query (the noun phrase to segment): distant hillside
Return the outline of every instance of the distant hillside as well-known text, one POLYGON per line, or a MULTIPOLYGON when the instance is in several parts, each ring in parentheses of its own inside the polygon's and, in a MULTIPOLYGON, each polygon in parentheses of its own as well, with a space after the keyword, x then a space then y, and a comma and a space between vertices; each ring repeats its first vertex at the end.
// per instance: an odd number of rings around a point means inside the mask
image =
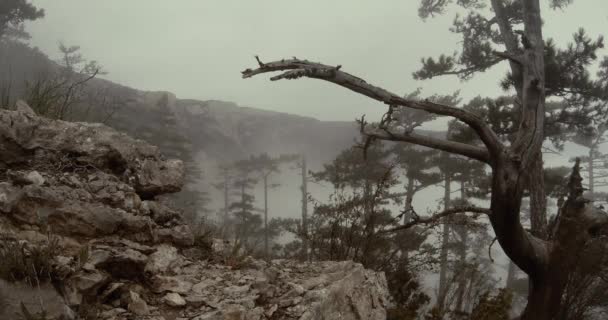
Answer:
POLYGON ((314 162, 324 162, 330 160, 337 152, 353 143, 357 135, 356 126, 351 122, 326 122, 311 118, 294 115, 239 106, 233 103, 218 101, 177 100, 174 111, 182 127, 192 141, 194 148, 215 159, 226 160, 246 156, 253 153, 266 152, 271 154, 288 153, 303 153, 314 162))
MULTIPOLYGON (((217 100, 202 101, 178 98, 170 92, 148 92, 126 87, 103 79, 94 79, 87 90, 101 94, 110 99, 115 99, 121 103, 113 104, 113 110, 102 110, 99 105, 83 106, 91 109, 93 115, 111 112, 112 116, 105 124, 130 135, 158 146, 167 156, 181 158, 186 162, 188 173, 188 198, 209 189, 209 185, 215 181, 214 171, 219 163, 225 163, 262 152, 273 154, 294 153, 306 155, 311 169, 319 169, 322 164, 332 160, 340 151, 352 145, 359 136, 355 122, 321 121, 313 118, 240 106, 234 103, 217 100)), ((35 78, 41 71, 48 72, 57 66, 40 51, 24 45, 11 45, 1 44, 3 51, 0 66, 0 74, 8 75, 1 70, 10 68, 11 73, 20 76, 0 78, 0 91, 9 84, 13 89, 10 96, 13 101, 24 92, 24 81, 35 78)), ((286 184, 297 184, 297 175, 291 174, 286 184)), ((87 121, 96 120, 90 117, 76 120, 87 121)), ((441 134, 431 132, 427 134, 441 134)))

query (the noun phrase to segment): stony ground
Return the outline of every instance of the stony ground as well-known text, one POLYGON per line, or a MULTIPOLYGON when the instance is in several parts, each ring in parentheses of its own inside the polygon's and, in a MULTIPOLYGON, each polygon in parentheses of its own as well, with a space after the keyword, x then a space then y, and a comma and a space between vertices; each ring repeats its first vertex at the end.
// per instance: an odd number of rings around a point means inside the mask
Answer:
MULTIPOLYGON (((50 272, 53 288, 63 305, 47 308, 68 318, 85 317, 104 319, 189 319, 206 320, 309 319, 385 319, 388 296, 384 275, 368 270, 353 262, 329 262, 303 263, 291 261, 273 261, 269 263, 235 255, 229 243, 210 239, 200 241, 182 219, 180 214, 161 200, 164 194, 178 191, 184 183, 184 169, 181 161, 165 159, 156 148, 140 140, 136 140, 102 125, 49 120, 35 115, 27 105, 19 103, 16 111, 0 110, 0 235, 3 240, 0 247, 18 244, 26 255, 51 244, 60 246, 60 253, 52 258, 50 272)), ((28 306, 36 307, 36 290, 32 290, 28 306)))

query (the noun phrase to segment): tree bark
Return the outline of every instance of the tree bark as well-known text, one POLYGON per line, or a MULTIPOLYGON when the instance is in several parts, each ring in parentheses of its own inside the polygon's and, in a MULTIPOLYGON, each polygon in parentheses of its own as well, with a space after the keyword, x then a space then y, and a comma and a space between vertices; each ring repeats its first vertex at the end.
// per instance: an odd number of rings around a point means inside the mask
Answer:
POLYGON ((508 270, 506 282, 505 287, 509 289, 513 290, 516 278, 517 272, 517 267, 510 259, 509 261, 508 270))
MULTIPOLYGON (((444 307, 447 294, 447 287, 448 289, 447 279, 448 277, 447 272, 449 238, 449 233, 450 229, 448 221, 445 221, 443 225, 442 236, 442 244, 440 254, 440 267, 439 288, 438 293, 437 304, 441 310, 444 307)), ((446 210, 450 207, 451 197, 451 177, 449 174, 445 174, 444 195, 444 210, 446 210)))
MULTIPOLYGON (((461 238, 461 242, 459 248, 459 269, 460 274, 458 277, 458 287, 456 305, 456 311, 463 311, 465 294, 468 281, 467 276, 467 260, 468 238, 467 226, 463 224, 457 227, 461 238)), ((464 177, 461 181, 461 201, 464 206, 466 199, 466 189, 465 180, 464 177)))
MULTIPOLYGON (((246 195, 245 190, 245 186, 244 182, 241 186, 241 205, 242 207, 240 212, 244 218, 246 213, 245 205, 245 201, 246 195)), ((242 239, 240 238, 244 235, 238 230, 235 230, 238 232, 235 232, 235 243, 238 243, 239 241, 247 243, 247 239, 242 239)))
POLYGON ((570 192, 568 199, 560 210, 551 250, 548 261, 541 273, 532 274, 531 277, 528 304, 522 316, 523 320, 534 319, 549 320, 555 318, 559 313, 563 295, 568 279, 579 263, 586 247, 596 235, 597 231, 608 224, 608 216, 603 212, 592 205, 587 199, 583 198, 582 178, 580 172, 578 159, 570 179, 570 192))
POLYGON ((269 245, 269 241, 268 218, 268 174, 265 174, 264 177, 264 232, 264 254, 266 261, 270 261, 269 245))
POLYGON ((595 150, 595 146, 592 146, 589 151, 588 172, 588 187, 589 195, 592 201, 595 199, 594 192, 594 187, 595 183, 594 178, 594 164, 593 164, 595 159, 594 156, 595 150))
POLYGON ((547 203, 545 191, 544 176, 542 153, 538 153, 538 156, 532 164, 532 169, 530 172, 528 184, 528 189, 530 193, 530 217, 532 234, 537 237, 543 239, 547 239, 547 220, 546 203, 547 203))
POLYGON ((549 320, 554 319, 559 310, 560 301, 564 286, 564 284, 561 277, 543 277, 531 279, 527 305, 521 317, 521 320, 549 320))
POLYGON ((412 218, 412 204, 414 192, 414 179, 410 177, 407 177, 408 181, 406 189, 405 207, 404 208, 403 223, 405 224, 409 223, 411 218, 412 218))

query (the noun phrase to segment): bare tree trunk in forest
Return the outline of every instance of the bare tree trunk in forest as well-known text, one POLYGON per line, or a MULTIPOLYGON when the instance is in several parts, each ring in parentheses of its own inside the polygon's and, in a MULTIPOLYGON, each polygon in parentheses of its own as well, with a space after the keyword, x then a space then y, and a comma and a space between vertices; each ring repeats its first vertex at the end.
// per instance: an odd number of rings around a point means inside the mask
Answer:
POLYGON ((264 187, 264 254, 266 261, 270 261, 269 245, 269 241, 268 218, 268 175, 266 174, 263 179, 264 187))
POLYGON ((227 171, 224 175, 223 191, 224 199, 224 209, 223 224, 224 228, 227 228, 228 219, 229 215, 229 180, 227 171))
MULTIPOLYGON (((467 283, 467 260, 468 238, 468 233, 467 226, 463 224, 457 227, 461 240, 459 248, 459 266, 458 271, 460 274, 458 277, 458 287, 456 305, 456 311, 463 311, 464 299, 466 291, 467 283)), ((464 204, 466 200, 465 178, 460 180, 461 184, 461 202, 464 204)))
POLYGON ((410 177, 407 177, 408 181, 406 189, 406 195, 404 211, 403 218, 403 223, 405 224, 409 223, 413 213, 412 210, 412 204, 414 192, 414 179, 410 177))
POLYGON ((595 200, 594 189, 595 184, 594 177, 594 160, 595 146, 592 146, 589 151, 588 168, 588 188, 590 200, 595 200))
POLYGON ((307 182, 308 182, 307 175, 307 168, 306 159, 304 155, 302 155, 301 171, 302 181, 301 189, 302 193, 302 229, 303 236, 302 239, 302 257, 304 261, 309 261, 309 256, 308 252, 309 248, 308 233, 308 212, 307 205, 308 201, 307 182))
MULTIPOLYGON (((450 227, 449 226, 449 221, 445 221, 443 224, 442 237, 442 244, 440 254, 440 267, 439 288, 438 293, 437 304, 441 310, 444 306, 447 293, 447 272, 449 238, 450 227)), ((450 207, 451 197, 451 177, 449 174, 445 174, 444 197, 444 209, 446 210, 450 207)))
MULTIPOLYGON (((412 204, 414 193, 414 179, 410 177, 407 177, 408 183, 407 181, 405 204, 403 214, 403 224, 405 225, 410 222, 413 216, 413 208, 412 204)), ((401 251, 401 255, 405 262, 409 260, 409 254, 408 245, 403 245, 401 251)))
MULTIPOLYGON (((246 212, 245 206, 246 200, 245 186, 243 183, 241 186, 241 203, 240 201, 241 207, 241 211, 242 217, 240 218, 244 219, 246 212)), ((241 238, 241 236, 243 236, 242 232, 236 228, 234 238, 235 236, 235 243, 246 243, 247 239, 241 238)))

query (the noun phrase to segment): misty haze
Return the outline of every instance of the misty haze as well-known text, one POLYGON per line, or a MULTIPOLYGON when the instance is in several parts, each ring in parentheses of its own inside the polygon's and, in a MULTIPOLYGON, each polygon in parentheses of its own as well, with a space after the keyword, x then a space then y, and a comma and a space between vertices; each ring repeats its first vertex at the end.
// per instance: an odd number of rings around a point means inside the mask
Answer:
POLYGON ((593 320, 608 319, 608 131, 608 55, 603 36, 608 27, 608 3, 604 0, 462 0, 310 1, 0 0, 0 320, 136 319, 159 320, 429 320, 450 319, 593 320))

